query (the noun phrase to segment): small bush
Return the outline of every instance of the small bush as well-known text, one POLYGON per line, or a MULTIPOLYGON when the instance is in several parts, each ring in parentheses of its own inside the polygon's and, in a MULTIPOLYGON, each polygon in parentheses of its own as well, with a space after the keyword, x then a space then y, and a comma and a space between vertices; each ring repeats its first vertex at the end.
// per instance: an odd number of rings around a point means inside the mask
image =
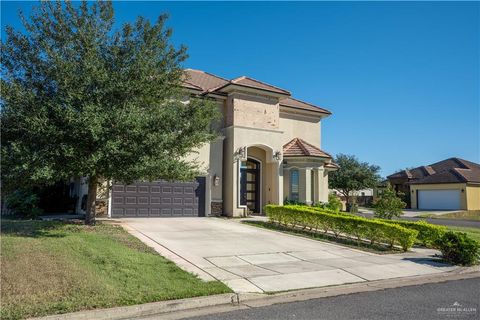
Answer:
POLYGON ((385 243, 392 247, 396 244, 400 245, 405 252, 414 244, 418 231, 406 228, 402 226, 371 219, 345 214, 338 214, 327 209, 315 208, 304 206, 283 206, 267 205, 265 211, 270 221, 289 226, 318 231, 326 233, 331 232, 335 237, 344 236, 355 239, 358 241, 368 240, 371 244, 378 243, 385 243))
POLYGON ((382 193, 377 201, 374 206, 375 217, 388 219, 392 219, 394 217, 398 217, 404 214, 402 210, 406 207, 406 203, 402 201, 401 197, 398 197, 394 189, 389 184, 385 190, 382 193))
POLYGON ((299 200, 291 200, 285 199, 284 201, 284 205, 291 205, 306 206, 306 203, 298 201, 299 200))
POLYGON ((11 193, 6 196, 6 205, 8 209, 12 210, 15 215, 21 216, 25 218, 31 219, 35 218, 43 212, 38 206, 39 199, 37 194, 27 189, 18 189, 11 193))
POLYGON ((477 263, 480 258, 480 244, 474 240, 468 237, 467 234, 459 232, 447 231, 442 237, 437 240, 437 245, 442 253, 444 260, 454 264, 467 265, 471 265, 477 263))
POLYGON ((335 194, 331 193, 328 197, 328 202, 320 202, 312 204, 312 207, 318 208, 331 210, 333 212, 340 212, 341 208, 342 208, 342 204, 340 200, 335 194))
POLYGON ((340 211, 342 207, 342 203, 338 197, 335 194, 331 193, 328 197, 328 202, 326 206, 326 208, 332 210, 336 212, 338 212, 340 211))

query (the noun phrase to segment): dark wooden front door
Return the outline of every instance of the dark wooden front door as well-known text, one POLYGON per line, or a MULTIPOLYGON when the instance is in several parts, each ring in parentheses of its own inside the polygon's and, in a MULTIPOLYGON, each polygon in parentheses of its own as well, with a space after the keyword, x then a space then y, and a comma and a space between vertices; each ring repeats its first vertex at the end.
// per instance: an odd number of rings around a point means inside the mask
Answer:
POLYGON ((240 172, 240 204, 247 206, 249 213, 260 213, 260 164, 258 161, 249 158, 247 161, 242 162, 240 172))

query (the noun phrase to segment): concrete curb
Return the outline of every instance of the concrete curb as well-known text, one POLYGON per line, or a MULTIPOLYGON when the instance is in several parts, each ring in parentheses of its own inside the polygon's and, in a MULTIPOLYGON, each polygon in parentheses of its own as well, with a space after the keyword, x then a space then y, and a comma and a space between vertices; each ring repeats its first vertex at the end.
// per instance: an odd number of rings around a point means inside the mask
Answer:
POLYGON ((201 297, 156 302, 130 306, 119 307, 104 309, 98 309, 64 314, 54 315, 31 319, 42 320, 88 320, 92 319, 111 320, 131 319, 138 317, 144 317, 166 313, 169 313, 184 310, 203 308, 213 306, 238 304, 238 295, 234 293, 229 294, 223 294, 201 297))
POLYGON ((252 308, 284 303, 365 292, 401 287, 410 286, 480 277, 480 266, 457 269, 449 272, 411 277, 372 281, 335 286, 306 289, 270 294, 250 293, 234 293, 156 302, 130 306, 91 310, 65 314, 48 316, 34 319, 39 320, 84 320, 88 319, 115 320, 138 318, 156 318, 160 316, 164 319, 178 319, 188 316, 220 312, 231 311, 241 308, 252 308))

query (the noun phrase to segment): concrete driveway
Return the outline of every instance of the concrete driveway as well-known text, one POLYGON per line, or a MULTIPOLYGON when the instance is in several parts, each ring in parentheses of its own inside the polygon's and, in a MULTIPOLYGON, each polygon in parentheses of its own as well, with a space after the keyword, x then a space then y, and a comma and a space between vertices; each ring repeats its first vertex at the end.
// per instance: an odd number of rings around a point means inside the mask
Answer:
POLYGON ((383 279, 438 273, 451 270, 455 267, 431 261, 432 250, 422 250, 401 254, 378 255, 342 246, 281 233, 242 224, 237 220, 229 220, 217 218, 133 218, 121 220, 122 225, 131 233, 185 270, 195 273, 204 280, 221 280, 236 292, 269 292, 335 285, 383 279))

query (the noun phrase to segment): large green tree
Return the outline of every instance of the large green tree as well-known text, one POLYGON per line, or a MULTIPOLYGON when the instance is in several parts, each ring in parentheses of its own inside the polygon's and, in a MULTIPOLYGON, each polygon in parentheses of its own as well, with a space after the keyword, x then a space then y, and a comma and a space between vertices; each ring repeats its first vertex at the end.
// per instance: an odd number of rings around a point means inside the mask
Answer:
POLYGON ((12 189, 19 186, 51 183, 73 177, 87 176, 89 180, 86 223, 94 223, 97 183, 102 179, 130 182, 137 179, 153 179, 186 180, 196 176, 198 164, 184 160, 191 151, 216 137, 211 124, 219 113, 213 102, 191 98, 185 104, 186 93, 181 90, 182 69, 181 64, 187 57, 185 47, 175 48, 170 41, 172 30, 165 27, 166 17, 162 14, 154 24, 140 16, 134 23, 126 23, 119 29, 114 29, 114 11, 111 2, 92 3, 41 2, 28 18, 21 16, 26 32, 20 32, 8 27, 1 48, 2 68, 1 87, 2 179, 3 187, 12 189))
POLYGON ((334 160, 339 167, 339 169, 329 174, 329 188, 338 190, 346 199, 349 206, 353 203, 354 197, 353 192, 367 188, 373 188, 378 184, 380 177, 378 173, 380 169, 379 166, 368 164, 370 163, 360 161, 353 155, 338 154, 334 160))

